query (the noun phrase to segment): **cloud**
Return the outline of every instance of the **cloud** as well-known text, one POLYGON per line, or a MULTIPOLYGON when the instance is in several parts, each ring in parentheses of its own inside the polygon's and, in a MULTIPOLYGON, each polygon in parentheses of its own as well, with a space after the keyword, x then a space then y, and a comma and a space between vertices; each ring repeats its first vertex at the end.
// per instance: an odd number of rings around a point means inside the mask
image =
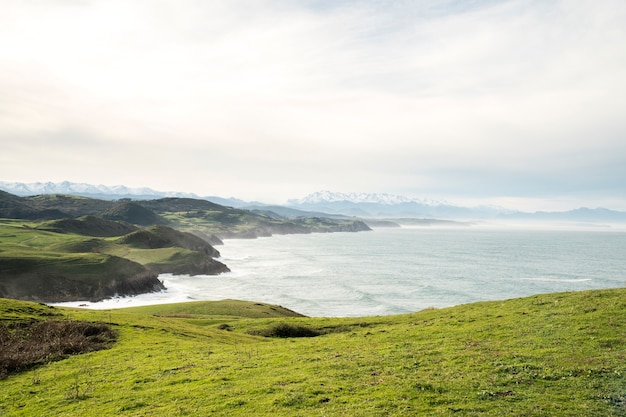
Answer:
POLYGON ((77 0, 1 4, 0 14, 0 136, 19 145, 3 144, 3 175, 44 181, 53 175, 84 182, 86 172, 130 185, 180 188, 201 193, 285 199, 321 189, 352 191, 390 191, 412 194, 445 192, 489 197, 576 194, 624 195, 624 187, 616 177, 623 174, 626 94, 626 5, 620 1, 517 1, 441 2, 325 1, 295 2, 277 0, 213 2, 185 0, 174 3, 165 1, 77 0), (89 171, 81 160, 93 160, 95 153, 109 162, 89 171), (172 161, 185 161, 174 170, 172 161))

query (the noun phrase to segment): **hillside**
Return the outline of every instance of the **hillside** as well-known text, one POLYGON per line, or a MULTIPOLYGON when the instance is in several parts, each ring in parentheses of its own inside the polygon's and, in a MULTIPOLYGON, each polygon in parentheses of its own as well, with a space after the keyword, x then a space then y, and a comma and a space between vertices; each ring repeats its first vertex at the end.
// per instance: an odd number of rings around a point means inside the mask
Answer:
POLYGON ((364 222, 353 219, 332 219, 320 217, 312 218, 307 217, 289 218, 273 212, 261 212, 226 207, 204 200, 184 198, 162 198, 164 199, 139 201, 139 204, 164 218, 172 226, 184 231, 211 233, 221 238, 253 238, 278 234, 294 234, 367 231, 371 229, 364 222))
POLYGON ((139 230, 135 226, 89 216, 79 218, 27 223, 20 221, 0 220, 0 297, 49 302, 80 300, 98 300, 118 295, 133 295, 161 290, 165 288, 158 278, 158 273, 196 274, 218 274, 229 271, 227 266, 214 259, 220 255, 211 245, 194 235, 182 232, 163 226, 156 226, 139 230))
POLYGON ((187 274, 194 275, 205 274, 214 275, 230 271, 227 266, 214 259, 220 257, 220 253, 207 242, 193 234, 178 231, 165 226, 153 226, 148 228, 133 232, 112 241, 118 245, 109 249, 109 253, 120 254, 120 247, 125 248, 122 253, 126 257, 143 264, 151 270, 160 273, 187 274), (155 251, 160 254, 166 254, 168 256, 154 257, 155 251))
POLYGON ((240 238, 253 238, 275 234, 358 231, 370 230, 366 224, 356 219, 331 219, 320 217, 289 218, 273 213, 263 213, 223 206, 202 199, 184 198, 166 198, 132 201, 127 199, 112 201, 69 195, 50 194, 22 197, 0 191, 0 218, 31 220, 71 219, 84 216, 96 216, 104 219, 121 221, 141 227, 156 225, 165 225, 183 231, 209 237, 209 239, 240 238))
POLYGON ((220 238, 252 238, 277 234, 325 232, 352 232, 370 230, 365 223, 351 219, 302 218, 288 219, 273 213, 259 213, 222 206, 208 201, 188 198, 167 198, 134 202, 129 200, 109 201, 69 195, 41 195, 21 197, 0 191, 0 297, 50 302, 78 300, 97 300, 118 295, 132 295, 165 289, 157 277, 162 273, 185 274, 218 274, 229 271, 227 266, 214 259, 221 254, 208 242, 221 243, 220 238))
POLYGON ((141 226, 147 226, 165 223, 164 219, 148 209, 136 203, 129 201, 121 201, 98 214, 103 218, 113 220, 117 220, 141 226))
POLYGON ((0 380, 0 414, 7 416, 53 415, 114 415, 137 416, 153 415, 278 416, 391 416, 424 415, 501 416, 539 415, 554 416, 626 416, 626 288, 572 293, 547 294, 504 301, 476 303, 438 310, 433 309, 406 315, 342 319, 296 317, 277 306, 250 302, 205 302, 104 311, 55 308, 0 299, 0 323, 10 324, 22 320, 75 320, 108 323, 119 336, 110 348, 64 359, 0 380))
POLYGON ((127 223, 106 220, 93 216, 84 216, 73 219, 63 219, 44 222, 35 227, 39 230, 43 230, 61 233, 71 233, 88 236, 99 237, 106 237, 121 236, 135 231, 139 228, 127 223))

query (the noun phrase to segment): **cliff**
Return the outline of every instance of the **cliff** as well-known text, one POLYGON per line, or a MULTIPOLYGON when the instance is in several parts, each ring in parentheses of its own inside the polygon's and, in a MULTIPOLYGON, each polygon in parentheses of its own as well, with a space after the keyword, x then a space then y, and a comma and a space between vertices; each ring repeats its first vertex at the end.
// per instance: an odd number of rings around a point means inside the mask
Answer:
POLYGON ((45 302, 54 302, 78 300, 98 300, 118 295, 134 295, 166 289, 158 278, 158 273, 191 274, 218 274, 229 271, 227 266, 212 258, 219 256, 219 252, 199 237, 163 226, 154 226, 143 230, 123 223, 86 216, 82 218, 43 222, 37 225, 16 221, 0 221, 0 297, 45 302), (126 232, 123 236, 115 238, 107 237, 119 235, 126 232))
POLYGON ((134 295, 166 289, 156 274, 140 264, 118 257, 106 255, 83 256, 79 255, 48 258, 15 257, 10 260, 4 259, 0 268, 0 297, 42 302, 59 302, 79 300, 97 301, 119 295, 134 295))

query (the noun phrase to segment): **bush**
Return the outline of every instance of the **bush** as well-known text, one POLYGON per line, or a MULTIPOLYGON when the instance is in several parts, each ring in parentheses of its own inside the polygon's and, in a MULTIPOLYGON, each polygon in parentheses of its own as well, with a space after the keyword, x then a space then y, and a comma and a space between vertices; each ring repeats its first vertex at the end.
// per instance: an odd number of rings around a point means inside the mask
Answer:
POLYGON ((299 337, 315 337, 322 334, 319 330, 303 326, 294 325, 285 323, 278 323, 266 329, 248 332, 249 333, 266 337, 292 338, 299 337))
POLYGON ((71 321, 35 321, 23 323, 5 324, 0 324, 0 380, 11 374, 27 370, 34 366, 65 358, 70 355, 88 352, 108 348, 116 339, 116 333, 106 324, 71 321))

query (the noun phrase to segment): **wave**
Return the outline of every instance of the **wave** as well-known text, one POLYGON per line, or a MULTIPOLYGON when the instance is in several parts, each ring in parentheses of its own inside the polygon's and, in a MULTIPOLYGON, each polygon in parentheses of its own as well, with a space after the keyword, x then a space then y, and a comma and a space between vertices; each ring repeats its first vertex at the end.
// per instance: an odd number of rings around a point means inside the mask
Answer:
POLYGON ((554 282, 571 283, 575 283, 590 282, 594 280, 590 278, 582 278, 578 279, 568 278, 564 278, 542 277, 526 277, 524 278, 520 278, 520 280, 528 281, 545 282, 554 282))

